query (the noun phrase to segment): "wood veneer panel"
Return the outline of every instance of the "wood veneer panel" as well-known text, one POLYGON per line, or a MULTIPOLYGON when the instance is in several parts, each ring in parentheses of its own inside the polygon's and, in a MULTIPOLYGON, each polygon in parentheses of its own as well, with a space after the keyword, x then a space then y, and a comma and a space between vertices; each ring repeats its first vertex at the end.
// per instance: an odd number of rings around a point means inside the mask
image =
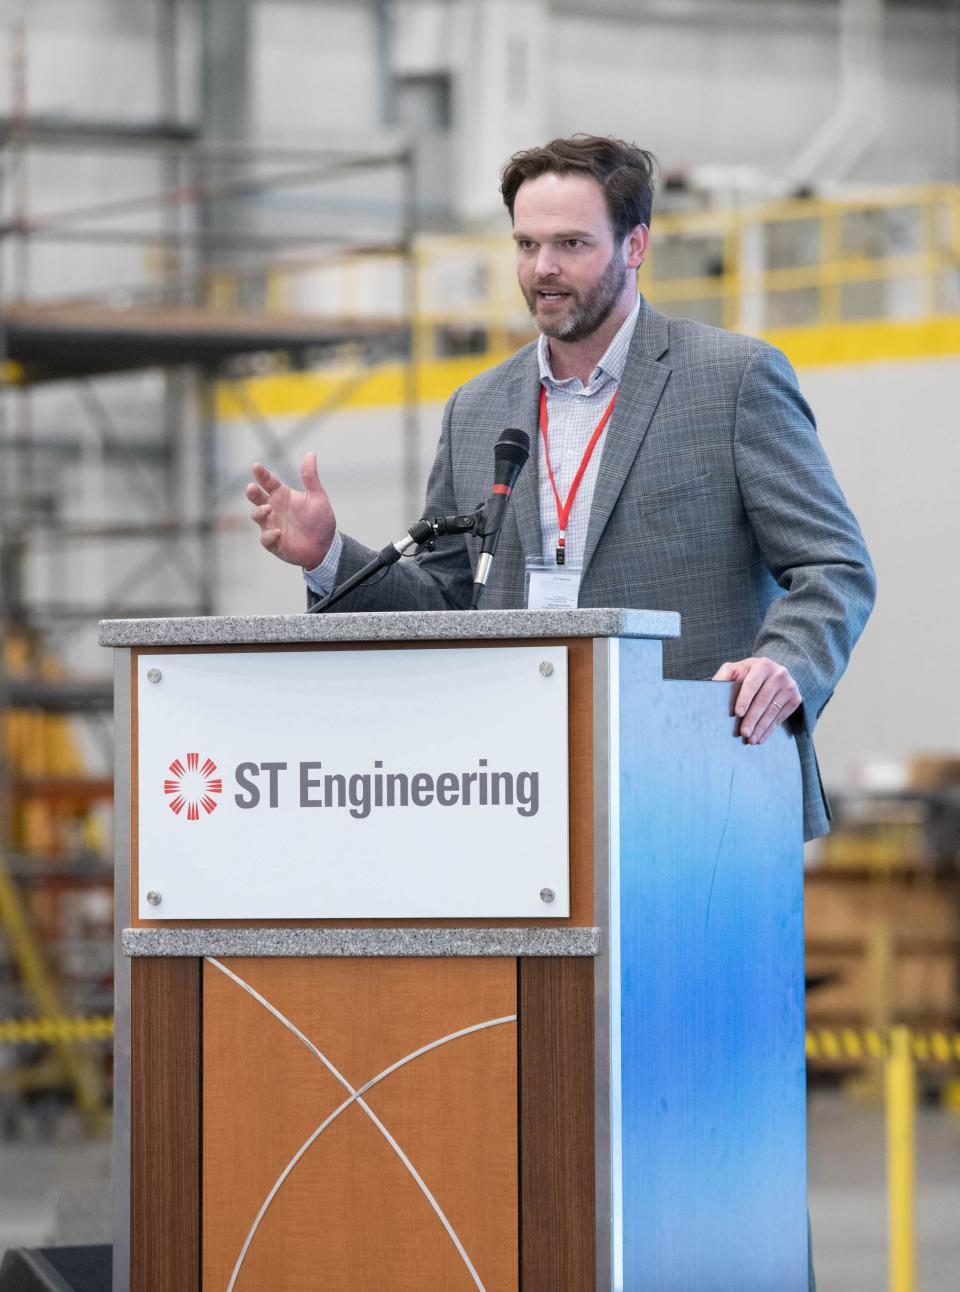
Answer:
MULTIPOLYGON (((593 641, 589 639, 568 639, 560 641, 517 640, 516 646, 566 645, 568 653, 569 806, 570 917, 527 919, 479 919, 468 921, 472 927, 591 927, 594 923, 593 835, 593 641)), ((373 643, 331 643, 287 645, 257 645, 238 647, 145 647, 131 650, 131 802, 132 822, 130 927, 167 928, 170 922, 140 918, 137 913, 138 873, 138 765, 137 761, 138 655, 221 652, 225 651, 358 650, 451 649, 493 647, 510 643, 469 640, 465 642, 409 642, 384 646, 373 643)), ((460 927, 466 922, 460 919, 278 920, 222 920, 176 920, 177 927, 460 927)))
POLYGON ((561 957, 519 960, 521 1124, 521 1284, 524 1292, 587 1292, 595 1287, 595 1196, 593 959, 561 957))
MULTIPOLYGON (((447 1231, 399 1156, 356 1102, 340 1114, 302 1154, 273 1198, 246 1251, 235 1291, 350 1292, 373 1288, 401 1292, 475 1292, 476 1284, 447 1231)), ((316 1054, 235 981, 208 962, 204 966, 203 1288, 224 1289, 263 1202, 299 1149, 349 1094, 316 1054)), ((517 1023, 508 1021, 450 1040, 392 1072, 363 1097, 416 1169, 444 1213, 488 1292, 518 1292, 517 1023)), ((221 962, 294 1024, 356 1088, 422 1047, 467 1027, 516 1015, 516 962, 511 959, 243 959, 221 962)))
POLYGON ((192 958, 135 959, 131 966, 131 1069, 130 1292, 199 1292, 200 1226, 200 961, 192 958))

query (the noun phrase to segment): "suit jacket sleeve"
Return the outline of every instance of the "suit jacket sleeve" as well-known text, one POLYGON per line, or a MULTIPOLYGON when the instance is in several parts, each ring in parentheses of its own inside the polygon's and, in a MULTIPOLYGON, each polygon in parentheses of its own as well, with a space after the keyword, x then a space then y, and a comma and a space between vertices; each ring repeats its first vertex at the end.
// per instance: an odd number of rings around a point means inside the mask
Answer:
POLYGON ((738 479, 742 498, 763 557, 784 592, 770 603, 755 643, 754 654, 767 656, 788 667, 803 696, 802 720, 810 733, 843 671, 874 603, 876 581, 861 531, 841 491, 817 435, 812 412, 800 392, 791 366, 780 352, 765 344, 752 355, 743 372, 737 403, 734 445, 738 479))
MULTIPOLYGON (((339 603, 331 613, 367 611, 447 610, 468 608, 471 600, 472 568, 464 536, 439 539, 433 551, 422 551, 412 559, 404 559, 375 576, 339 603)), ((428 482, 424 516, 447 515, 457 513, 452 470, 451 427, 458 390, 449 400, 444 411, 440 441, 428 482)), ((377 553, 344 534, 342 554, 335 581, 339 584, 363 567, 377 553)), ((319 599, 308 591, 308 605, 319 599)))

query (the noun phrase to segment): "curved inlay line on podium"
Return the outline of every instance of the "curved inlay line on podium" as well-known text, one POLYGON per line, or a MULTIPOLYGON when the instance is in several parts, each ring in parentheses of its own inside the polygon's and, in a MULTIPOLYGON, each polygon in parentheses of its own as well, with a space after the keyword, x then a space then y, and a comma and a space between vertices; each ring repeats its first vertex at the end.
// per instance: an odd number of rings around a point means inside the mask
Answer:
POLYGON ((349 1095, 311 1134, 298 1149, 277 1179, 263 1203, 246 1237, 231 1276, 227 1292, 232 1292, 248 1249, 272 1201, 298 1162, 324 1131, 353 1103, 357 1102, 394 1150, 411 1174, 448 1233, 469 1271, 478 1289, 485 1292, 483 1284, 462 1243, 427 1185, 396 1141, 362 1097, 367 1092, 393 1073, 425 1054, 455 1040, 483 1030, 517 1021, 516 1014, 488 1020, 455 1031, 433 1041, 404 1056, 355 1089, 324 1054, 283 1014, 249 984, 213 957, 207 957, 207 962, 222 972, 256 1000, 306 1045, 348 1091, 349 1095))
POLYGON ((379 1286, 387 1273, 397 1289, 442 1287, 450 1292, 503 1292, 518 1287, 517 962, 474 957, 448 962, 436 959, 248 958, 224 962, 207 956, 203 963, 203 1287, 241 1292, 273 1286, 291 1289, 379 1286))

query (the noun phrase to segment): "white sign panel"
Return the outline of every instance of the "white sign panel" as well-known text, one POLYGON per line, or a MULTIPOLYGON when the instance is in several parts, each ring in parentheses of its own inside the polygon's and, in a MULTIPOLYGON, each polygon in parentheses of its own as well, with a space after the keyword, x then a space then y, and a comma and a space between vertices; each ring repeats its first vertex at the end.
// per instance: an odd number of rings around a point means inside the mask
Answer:
POLYGON ((149 919, 491 917, 552 917, 568 915, 567 648, 538 646, 477 649, 229 652, 140 656, 138 681, 139 915, 149 919))

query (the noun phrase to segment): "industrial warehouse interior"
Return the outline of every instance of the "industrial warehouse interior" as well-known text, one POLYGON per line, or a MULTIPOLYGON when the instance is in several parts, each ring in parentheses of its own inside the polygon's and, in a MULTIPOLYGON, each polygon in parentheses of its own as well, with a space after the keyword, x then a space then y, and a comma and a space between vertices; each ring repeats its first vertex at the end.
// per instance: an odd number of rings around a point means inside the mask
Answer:
MULTIPOLYGON (((299 614, 307 604, 302 571, 262 549, 245 493, 256 460, 298 487, 302 454, 315 451, 342 530, 377 551, 419 517, 448 397, 537 336, 522 292, 498 174, 516 151, 581 133, 619 138, 653 151, 661 168, 639 291, 658 312, 767 340, 787 355, 877 570, 877 605, 815 732, 820 771, 832 808, 832 830, 804 849, 808 1203, 816 1280, 821 1292, 954 1292, 960 1267, 960 976, 960 614, 953 563, 960 548, 960 436, 960 4, 942 0, 0 0, 0 1277, 17 1250, 113 1244, 118 1213, 113 1116, 115 942, 114 664, 97 637, 100 620, 299 614)), ((685 1292, 749 1292, 720 1282, 685 1292)))

